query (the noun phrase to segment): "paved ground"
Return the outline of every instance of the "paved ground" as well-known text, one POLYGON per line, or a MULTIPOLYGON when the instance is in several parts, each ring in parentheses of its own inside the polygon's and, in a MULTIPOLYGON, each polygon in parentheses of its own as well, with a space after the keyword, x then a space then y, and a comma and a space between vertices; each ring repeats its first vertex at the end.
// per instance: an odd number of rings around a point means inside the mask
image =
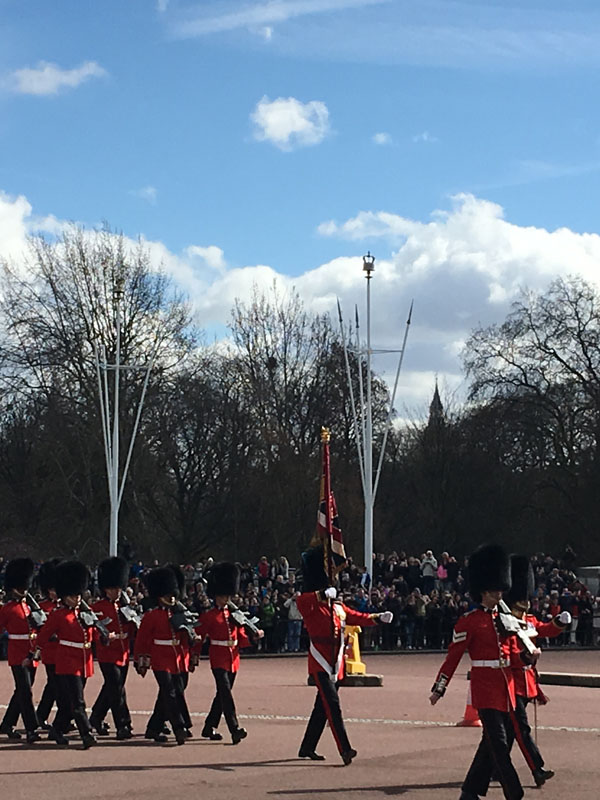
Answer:
MULTIPOLYGON (((306 686, 305 658, 245 659, 235 691, 239 713, 250 736, 237 746, 192 739, 181 748, 171 744, 162 746, 142 739, 147 715, 154 701, 155 683, 150 674, 143 680, 133 673, 129 679, 128 690, 138 736, 128 744, 105 739, 94 749, 83 751, 76 737, 68 750, 59 750, 51 743, 41 742, 29 748, 0 738, 0 796, 18 800, 42 799, 100 800, 122 794, 128 800, 184 797, 191 792, 203 800, 304 798, 364 800, 398 796, 420 800, 455 800, 481 733, 475 729, 457 729, 452 725, 463 716, 466 694, 466 660, 460 667, 444 699, 433 709, 426 700, 442 657, 430 653, 368 657, 368 671, 384 674, 384 687, 342 689, 342 700, 351 741, 360 754, 350 767, 342 767, 329 730, 325 731, 319 750, 328 757, 324 763, 311 763, 295 758, 316 690, 306 686)), ((557 770, 557 776, 540 791, 536 789, 520 754, 515 750, 515 761, 529 797, 597 800, 600 781, 600 689, 547 687, 551 702, 540 711, 538 741, 548 765, 557 770)), ((544 671, 600 672, 600 652, 545 652, 541 666, 544 671)), ((212 700, 212 676, 205 661, 189 683, 188 700, 199 733, 202 717, 212 700)), ((5 662, 0 665, 0 701, 6 704, 11 688, 10 674, 5 662)), ((96 675, 88 684, 87 699, 92 702, 100 684, 96 675)), ((501 800, 502 790, 494 784, 487 798, 501 800)))

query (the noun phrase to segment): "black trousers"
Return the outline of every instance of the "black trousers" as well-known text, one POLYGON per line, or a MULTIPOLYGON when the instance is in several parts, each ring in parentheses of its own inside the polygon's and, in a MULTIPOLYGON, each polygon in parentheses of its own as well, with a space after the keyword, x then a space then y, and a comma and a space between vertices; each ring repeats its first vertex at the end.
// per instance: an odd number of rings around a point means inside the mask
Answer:
POLYGON ((117 731, 131 725, 131 716, 127 705, 126 690, 125 685, 128 672, 128 664, 120 666, 116 664, 107 662, 99 662, 99 666, 103 676, 104 682, 97 699, 93 705, 90 718, 95 726, 99 726, 104 720, 110 708, 117 731))
POLYGON ((56 679, 58 711, 54 720, 53 726, 57 732, 63 734, 69 730, 72 718, 79 732, 82 737, 92 731, 86 712, 86 706, 84 696, 84 691, 86 680, 83 676, 56 674, 56 679))
POLYGON ((333 681, 325 671, 316 673, 315 677, 318 691, 314 706, 310 717, 300 749, 309 752, 316 750, 316 748, 327 721, 328 721, 340 754, 349 751, 351 747, 344 725, 338 691, 339 683, 333 681))
POLYGON ((45 668, 47 680, 37 710, 38 719, 40 724, 46 723, 51 712, 54 704, 57 698, 56 680, 55 673, 55 664, 45 664, 45 668))
POLYGON ((483 726, 482 738, 462 787, 464 791, 477 795, 486 796, 492 773, 501 783, 506 800, 519 800, 525 795, 517 773, 510 758, 510 750, 514 741, 515 735, 514 725, 509 712, 504 712, 493 709, 479 709, 478 713, 483 726))
POLYGON ((13 728, 17 723, 19 714, 22 716, 26 731, 35 731, 38 726, 38 720, 33 703, 32 688, 35 681, 36 667, 25 667, 18 665, 11 667, 15 688, 1 725, 7 728, 13 728))
POLYGON ((159 691, 153 712, 147 724, 147 731, 154 733, 160 733, 166 719, 169 721, 174 731, 180 730, 186 727, 182 710, 184 706, 187 712, 184 693, 187 682, 187 673, 171 673, 164 671, 154 671, 154 675, 159 687, 159 691))
POLYGON ((219 668, 212 669, 216 685, 216 693, 204 724, 205 728, 217 728, 220 722, 222 713, 231 734, 237 730, 239 726, 232 691, 237 673, 232 672, 219 668))
POLYGON ((516 700, 516 706, 514 714, 518 725, 519 746, 526 751, 525 756, 529 756, 528 761, 531 771, 544 768, 544 761, 536 744, 532 736, 531 728, 528 720, 526 707, 529 702, 528 698, 517 695, 516 700))

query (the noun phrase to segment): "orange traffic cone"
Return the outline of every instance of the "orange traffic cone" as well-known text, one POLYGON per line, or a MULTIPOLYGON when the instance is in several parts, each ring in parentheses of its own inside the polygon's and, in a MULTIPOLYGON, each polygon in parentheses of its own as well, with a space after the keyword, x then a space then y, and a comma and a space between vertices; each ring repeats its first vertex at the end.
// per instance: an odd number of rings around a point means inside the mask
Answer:
POLYGON ((471 689, 470 682, 469 680, 469 685, 467 697, 467 701, 463 719, 456 723, 456 727, 481 727, 482 724, 477 711, 472 704, 471 689))

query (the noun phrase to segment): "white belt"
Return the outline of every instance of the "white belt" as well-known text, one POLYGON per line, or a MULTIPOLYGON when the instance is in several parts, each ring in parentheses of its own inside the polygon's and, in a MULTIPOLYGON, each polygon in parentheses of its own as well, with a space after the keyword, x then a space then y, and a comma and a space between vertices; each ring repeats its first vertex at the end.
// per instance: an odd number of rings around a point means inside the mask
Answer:
POLYGON ((36 637, 38 635, 33 632, 30 634, 9 634, 8 637, 11 640, 25 640, 29 641, 31 639, 36 637))
POLYGON ((502 660, 471 660, 471 667, 484 667, 497 669, 509 666, 509 662, 502 660))
POLYGON ((154 639, 153 642, 155 645, 170 646, 175 646, 180 644, 180 640, 178 639, 171 639, 167 640, 159 639, 154 639))
POLYGON ((238 645, 238 640, 212 640, 211 638, 210 643, 211 645, 220 646, 230 647, 234 647, 238 645))
POLYGON ((79 649, 91 649, 91 642, 76 642, 64 640, 60 640, 58 644, 79 649))

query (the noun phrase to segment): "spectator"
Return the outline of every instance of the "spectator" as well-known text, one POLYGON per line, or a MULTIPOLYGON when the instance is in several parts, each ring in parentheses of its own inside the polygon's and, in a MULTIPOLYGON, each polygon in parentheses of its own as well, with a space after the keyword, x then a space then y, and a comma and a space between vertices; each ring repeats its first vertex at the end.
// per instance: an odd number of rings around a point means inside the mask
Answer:
POLYGON ((430 595, 435 586, 435 582, 437 575, 438 563, 431 550, 427 550, 421 561, 420 569, 421 573, 421 586, 422 590, 425 595, 430 595))
POLYGON ((287 623, 287 648, 288 652, 299 652, 300 648, 300 639, 302 627, 302 615, 298 609, 296 599, 299 592, 295 592, 283 603, 288 610, 287 623))

